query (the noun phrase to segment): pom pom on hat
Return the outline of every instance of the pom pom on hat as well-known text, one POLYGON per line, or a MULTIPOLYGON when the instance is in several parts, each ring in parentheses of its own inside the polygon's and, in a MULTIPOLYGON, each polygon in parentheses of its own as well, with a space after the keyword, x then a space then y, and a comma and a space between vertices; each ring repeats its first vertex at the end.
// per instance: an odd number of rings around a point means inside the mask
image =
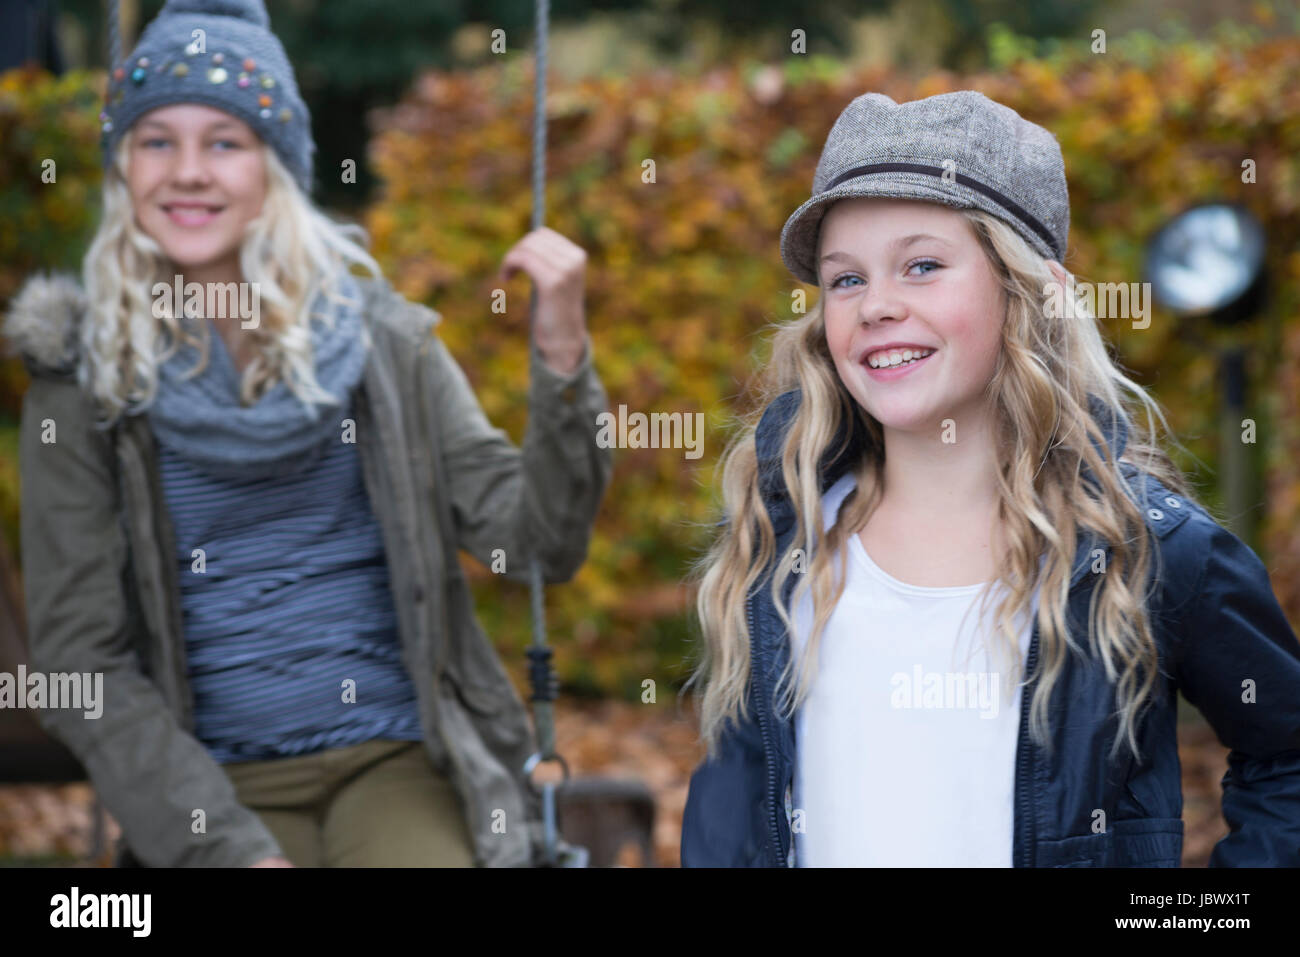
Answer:
POLYGON ((182 13, 199 14, 211 16, 226 16, 245 20, 264 29, 269 29, 270 21, 263 0, 168 0, 158 16, 182 13))

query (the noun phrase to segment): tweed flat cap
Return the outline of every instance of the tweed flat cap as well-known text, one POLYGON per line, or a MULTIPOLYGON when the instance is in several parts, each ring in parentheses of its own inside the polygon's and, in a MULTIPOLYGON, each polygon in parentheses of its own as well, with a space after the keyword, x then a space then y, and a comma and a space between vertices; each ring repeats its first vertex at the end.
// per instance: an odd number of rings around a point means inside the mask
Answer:
POLYGON ((1023 119, 1015 111, 973 90, 941 94, 899 104, 883 94, 869 93, 856 97, 838 117, 827 139, 815 173, 811 198, 790 215, 781 233, 781 255, 786 266, 800 281, 819 285, 816 250, 822 220, 833 202, 854 196, 924 200, 959 208, 979 208, 1006 221, 1042 256, 1064 262, 1069 226, 1069 205, 1063 158, 1055 137, 1044 128, 1023 119))

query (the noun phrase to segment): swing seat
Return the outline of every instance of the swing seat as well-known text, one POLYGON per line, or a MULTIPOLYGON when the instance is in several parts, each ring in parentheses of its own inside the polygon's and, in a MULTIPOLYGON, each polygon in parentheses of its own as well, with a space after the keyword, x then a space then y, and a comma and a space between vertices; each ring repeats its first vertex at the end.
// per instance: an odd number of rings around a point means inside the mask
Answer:
POLYGON ((637 779, 621 779, 601 777, 577 777, 556 788, 556 813, 560 830, 566 842, 587 848, 590 867, 636 866, 655 867, 653 843, 655 804, 653 794, 645 783, 637 779), (628 858, 629 850, 634 853, 632 862, 628 858))

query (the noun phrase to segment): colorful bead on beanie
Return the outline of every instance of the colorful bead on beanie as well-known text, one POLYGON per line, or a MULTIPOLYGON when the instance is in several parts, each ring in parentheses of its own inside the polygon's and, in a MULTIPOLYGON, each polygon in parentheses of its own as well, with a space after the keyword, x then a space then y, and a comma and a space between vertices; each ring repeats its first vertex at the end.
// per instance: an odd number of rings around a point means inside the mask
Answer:
MULTIPOLYGON (((100 115, 104 167, 110 166, 118 141, 140 116, 155 108, 176 103, 197 103, 220 109, 244 121, 273 148, 304 192, 310 193, 314 150, 309 113, 299 94, 291 65, 278 38, 272 32, 263 0, 168 0, 156 18, 145 28, 135 48, 125 60, 115 63, 110 73, 105 106, 100 115)), ((110 0, 110 32, 115 36, 117 2, 110 0)))

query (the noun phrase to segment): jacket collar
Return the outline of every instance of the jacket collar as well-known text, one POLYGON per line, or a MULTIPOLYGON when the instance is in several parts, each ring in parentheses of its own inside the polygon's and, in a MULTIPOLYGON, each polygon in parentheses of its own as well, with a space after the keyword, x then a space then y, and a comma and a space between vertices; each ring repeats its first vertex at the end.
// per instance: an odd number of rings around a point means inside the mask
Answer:
MULTIPOLYGON (((781 457, 786 435, 801 402, 801 389, 795 388, 781 394, 767 406, 756 428, 755 436, 759 489, 779 544, 791 533, 794 520, 794 508, 781 476, 781 457)), ((822 495, 848 471, 872 441, 870 435, 855 417, 849 423, 842 425, 823 458, 819 468, 819 483, 822 495)), ((1126 447, 1130 429, 1123 415, 1113 415, 1097 396, 1089 395, 1089 410, 1105 435, 1116 461, 1126 447)), ((1097 546, 1108 552, 1109 544, 1098 545, 1093 534, 1086 533, 1079 538, 1071 574, 1071 588, 1081 580, 1092 564, 1092 552, 1097 546)), ((1127 477, 1136 474, 1137 468, 1124 462, 1120 469, 1127 477)), ((1084 482, 1095 482, 1085 464, 1083 474, 1084 482)), ((1100 445, 1093 439, 1094 446, 1100 451, 1100 445)))

